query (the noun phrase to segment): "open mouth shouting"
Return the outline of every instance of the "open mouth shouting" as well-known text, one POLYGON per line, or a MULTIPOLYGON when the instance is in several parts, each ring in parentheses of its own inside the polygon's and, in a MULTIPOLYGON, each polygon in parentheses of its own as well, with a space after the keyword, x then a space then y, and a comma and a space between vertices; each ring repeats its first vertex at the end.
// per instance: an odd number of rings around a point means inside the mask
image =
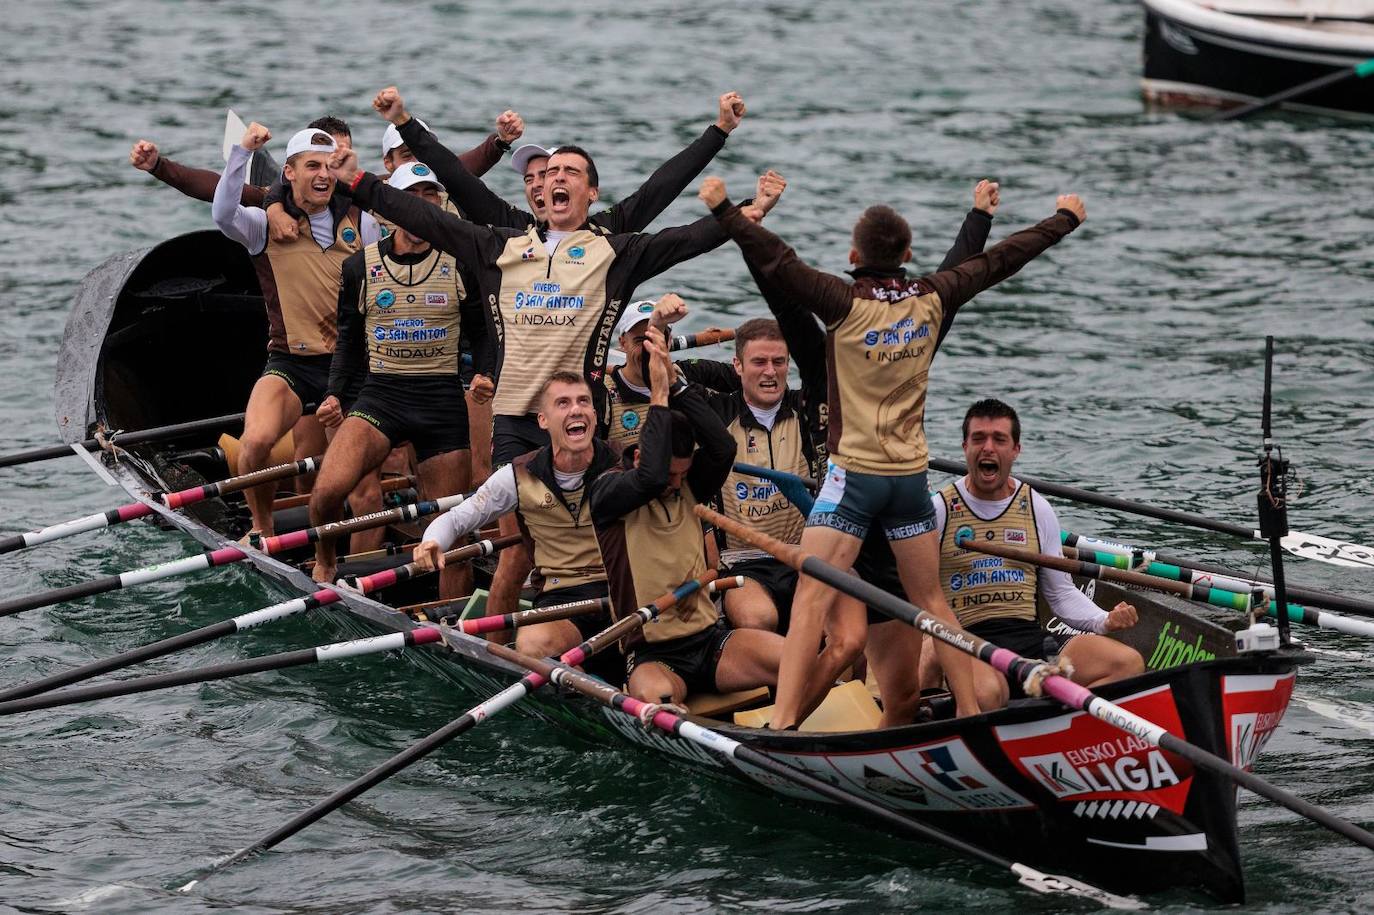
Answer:
POLYGON ((564 434, 570 444, 579 444, 587 441, 590 436, 590 425, 585 419, 577 418, 570 418, 563 426, 564 434))
POLYGON ((548 202, 554 212, 560 213, 564 213, 568 211, 570 206, 571 198, 567 189, 560 186, 552 189, 548 195, 548 202))
POLYGON ((1001 469, 1000 463, 996 460, 991 458, 980 458, 975 466, 979 482, 986 486, 996 483, 1000 475, 1001 469))

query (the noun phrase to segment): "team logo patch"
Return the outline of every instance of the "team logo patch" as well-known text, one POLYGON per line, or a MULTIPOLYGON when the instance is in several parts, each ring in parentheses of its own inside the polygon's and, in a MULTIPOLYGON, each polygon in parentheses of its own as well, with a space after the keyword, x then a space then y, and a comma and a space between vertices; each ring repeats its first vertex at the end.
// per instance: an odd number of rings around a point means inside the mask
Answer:
POLYGON ((879 339, 879 335, 877 331, 871 330, 866 333, 864 340, 866 345, 876 345, 879 339))
POLYGON ((585 249, 580 246, 574 246, 569 249, 568 256, 575 259, 584 257, 585 249))
POLYGON ((406 302, 409 304, 414 304, 417 300, 416 294, 411 293, 406 295, 406 302))
POLYGON ((535 258, 535 250, 533 246, 529 246, 521 255, 521 260, 531 260, 535 258))
POLYGON ((384 269, 380 263, 369 268, 369 279, 379 279, 383 274, 384 269))
POLYGON ((427 293, 425 296, 425 304, 436 306, 448 306, 448 297, 446 293, 427 293))
POLYGON ((1029 541, 1026 529, 1004 529, 1004 542, 1014 544, 1026 545, 1029 541))
POLYGON ((443 263, 440 267, 439 273, 441 277, 449 277, 451 274, 451 269, 449 265, 443 263))
POLYGON ((382 309, 387 309, 393 306, 395 302, 395 295, 390 289, 385 289, 380 291, 376 294, 375 301, 378 307, 382 309))
POLYGON ((351 244, 357 239, 357 234, 351 227, 347 227, 342 231, 341 236, 345 243, 351 244))
POLYGON ((965 525, 957 529, 955 536, 955 543, 957 544, 967 539, 971 539, 976 535, 972 527, 965 525))
POLYGON ((428 167, 422 164, 417 163, 412 165, 411 170, 413 175, 422 177, 430 175, 431 173, 428 167))
POLYGON ((749 485, 743 482, 741 482, 736 484, 736 495, 738 499, 742 501, 747 499, 749 494, 749 485))
POLYGON ((995 532, 990 529, 985 533, 985 539, 992 542, 995 538, 995 532))
POLYGON ((621 418, 622 427, 626 430, 631 431, 637 428, 640 423, 640 418, 637 412, 631 411, 626 411, 621 418))

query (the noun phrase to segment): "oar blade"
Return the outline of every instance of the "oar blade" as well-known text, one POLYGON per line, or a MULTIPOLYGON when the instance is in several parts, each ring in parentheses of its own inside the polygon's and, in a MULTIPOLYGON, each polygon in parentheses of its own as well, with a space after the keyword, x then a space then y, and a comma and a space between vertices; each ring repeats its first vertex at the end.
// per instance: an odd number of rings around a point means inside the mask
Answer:
POLYGON ((1149 908, 1145 903, 1132 897, 1120 896, 1066 876, 1046 874, 1019 863, 1012 865, 1013 872, 1017 874, 1020 884, 1041 894, 1059 894, 1070 895, 1091 900, 1106 907, 1118 910, 1130 910, 1137 911, 1149 908))
POLYGON ((1370 570, 1374 570, 1374 548, 1298 531, 1294 531, 1282 538, 1281 544, 1286 551, 1303 558, 1313 559, 1340 566, 1370 570))

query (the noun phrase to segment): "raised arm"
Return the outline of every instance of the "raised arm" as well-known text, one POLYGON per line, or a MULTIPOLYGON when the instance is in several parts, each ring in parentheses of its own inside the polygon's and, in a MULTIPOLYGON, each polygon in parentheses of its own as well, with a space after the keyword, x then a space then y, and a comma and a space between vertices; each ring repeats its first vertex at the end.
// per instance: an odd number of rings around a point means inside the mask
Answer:
POLYGON ((364 313, 361 306, 365 288, 365 251, 358 251, 344 261, 337 310, 337 326, 338 334, 331 362, 325 402, 317 412, 326 425, 336 425, 343 420, 340 414, 335 421, 334 413, 339 401, 359 382, 366 371, 367 356, 364 313), (326 405, 331 397, 337 403, 326 410, 326 405))
POLYGON ((699 503, 708 503, 715 498, 730 475, 737 450, 737 444, 718 414, 709 404, 699 389, 688 384, 670 398, 671 406, 686 415, 696 434, 698 446, 685 482, 699 503))
POLYGON ((752 220, 728 200, 724 183, 715 178, 708 178, 703 182, 699 195, 723 228, 738 244, 745 259, 780 295, 791 297, 831 327, 847 316, 852 306, 850 284, 842 279, 814 269, 800 260, 792 248, 760 224, 752 220))
POLYGON ((513 464, 506 464, 494 473, 469 497, 431 522, 422 534, 422 542, 415 548, 413 558, 425 569, 444 568, 442 553, 452 548, 459 538, 481 529, 516 507, 518 500, 513 464))
POLYGON ((974 206, 966 215, 954 243, 945 256, 938 269, 943 270, 950 269, 972 256, 981 253, 985 247, 995 212, 1000 202, 1000 192, 998 183, 983 179, 976 186, 974 192, 974 206))
POLYGON ((745 105, 737 92, 727 92, 718 98, 718 118, 692 143, 660 166, 634 193, 594 218, 595 222, 614 233, 644 231, 683 191, 719 152, 732 132, 740 123, 745 112, 745 105))
POLYGON ((1087 216, 1078 195, 1069 194, 1058 197, 1056 213, 1038 224, 1015 233, 983 253, 970 258, 953 268, 932 274, 923 278, 939 295, 946 316, 950 316, 963 304, 984 290, 1012 276, 1033 259, 1078 227, 1087 216))
POLYGON ((660 331, 650 327, 645 345, 652 353, 649 362, 650 404, 638 444, 637 460, 633 467, 601 474, 592 484, 589 496, 593 522, 598 527, 606 526, 662 496, 668 484, 671 459, 672 418, 668 407, 670 387, 675 379, 670 359, 653 357, 651 346, 662 346, 663 337, 660 331))
MULTIPOLYGON (((134 167, 144 171, 187 196, 207 202, 212 202, 221 175, 211 170, 195 168, 178 163, 161 155, 156 145, 146 140, 140 140, 134 144, 130 154, 130 162, 134 167)), ((250 184, 243 184, 240 195, 240 203, 245 206, 258 207, 263 205, 264 190, 250 184)))
POLYGON ((260 254, 266 243, 266 215, 261 209, 242 206, 240 202, 241 190, 253 151, 265 144, 270 138, 270 131, 255 122, 247 128, 242 143, 231 147, 229 161, 217 184, 212 202, 212 217, 217 227, 228 237, 243 244, 250 254, 260 254))
POLYGON ((358 170, 356 154, 352 149, 337 151, 331 161, 331 174, 360 207, 376 212, 451 255, 471 269, 494 258, 504 244, 504 237, 494 234, 495 230, 463 220, 416 196, 390 187, 373 175, 358 170))

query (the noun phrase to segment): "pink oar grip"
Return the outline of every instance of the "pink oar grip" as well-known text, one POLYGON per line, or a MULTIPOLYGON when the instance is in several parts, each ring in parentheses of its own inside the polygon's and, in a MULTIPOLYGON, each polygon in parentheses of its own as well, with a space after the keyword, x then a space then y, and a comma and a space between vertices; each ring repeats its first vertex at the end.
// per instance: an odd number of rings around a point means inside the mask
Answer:
POLYGON ((119 521, 124 522, 147 516, 153 512, 152 507, 141 503, 135 503, 123 506, 118 509, 118 515, 119 521))
POLYGON ((266 538, 262 541, 261 551, 270 555, 280 551, 308 545, 310 541, 308 530, 300 530, 277 536, 266 538))
POLYGON ((509 628, 509 621, 506 614, 494 615, 461 621, 461 631, 469 635, 477 635, 509 628))
POLYGON ((232 547, 213 551, 210 555, 210 561, 212 566, 216 566, 245 559, 246 554, 240 549, 232 547))
POLYGON ((357 580, 357 586, 359 590, 366 594, 395 583, 398 579, 395 569, 389 569, 357 580))
POLYGON ((437 628, 431 627, 420 627, 410 631, 416 645, 428 644, 442 641, 442 633, 437 628))

